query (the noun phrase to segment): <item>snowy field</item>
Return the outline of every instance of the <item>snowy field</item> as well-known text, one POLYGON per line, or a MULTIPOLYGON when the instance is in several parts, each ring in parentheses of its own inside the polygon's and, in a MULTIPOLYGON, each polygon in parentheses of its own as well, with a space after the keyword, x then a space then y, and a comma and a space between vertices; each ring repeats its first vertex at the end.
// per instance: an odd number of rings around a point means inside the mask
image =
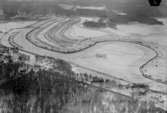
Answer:
MULTIPOLYGON (((116 53, 112 53, 112 55, 110 55, 111 50, 107 51, 107 48, 113 48, 111 44, 110 47, 101 47, 96 50, 89 53, 82 57, 77 59, 77 63, 84 66, 84 67, 88 67, 92 69, 110 74, 112 73, 117 77, 119 77, 128 80, 133 80, 136 82, 140 81, 139 79, 145 83, 147 83, 151 85, 153 89, 161 91, 167 91, 160 88, 161 84, 155 82, 151 82, 151 80, 144 78, 139 71, 140 66, 155 56, 155 54, 151 49, 149 50, 145 48, 139 50, 144 51, 142 52, 146 55, 142 57, 142 54, 138 55, 139 54, 131 54, 131 56, 125 55, 125 54, 119 57, 116 55, 119 53, 119 49, 114 48, 116 49, 114 50, 118 52, 116 53), (98 50, 98 54, 99 53, 106 53, 108 57, 106 58, 108 59, 97 59, 95 55, 98 50), (130 67, 135 66, 134 71, 130 71, 130 70, 134 70, 130 67), (136 56, 141 57, 142 58, 136 59, 135 60, 136 56), (128 76, 130 75, 135 75, 137 76, 128 76), (133 57, 135 59, 132 61, 133 57), (129 63, 126 62, 130 61, 129 62, 129 63), (129 60, 127 59, 130 58, 129 60), (137 70, 137 74, 136 73, 137 70)), ((146 41, 151 44, 152 42, 160 45, 165 46, 167 47, 167 37, 166 39, 167 33, 167 22, 167 18, 162 18, 164 19, 158 19, 158 20, 163 22, 165 26, 159 25, 148 25, 136 23, 133 23, 125 25, 118 25, 118 30, 113 30, 115 29, 107 28, 100 31, 104 33, 105 31, 110 32, 119 36, 123 39, 124 37, 128 37, 130 39, 134 39, 142 41, 146 41)), ((153 61, 154 62, 156 62, 153 64, 149 64, 147 69, 148 69, 149 74, 153 75, 155 79, 161 79, 165 81, 166 77, 166 70, 167 64, 165 64, 167 55, 164 50, 163 48, 163 51, 160 47, 158 48, 154 47, 156 46, 151 46, 158 52, 159 55, 161 53, 165 59, 160 58, 153 61), (155 67, 155 63, 158 65, 158 68, 155 67)), ((124 52, 131 51, 133 52, 131 53, 136 53, 135 52, 139 53, 137 49, 135 50, 128 50, 128 49, 124 52)), ((135 46, 134 46, 129 47, 134 49, 137 47, 135 46)), ((84 20, 87 18, 83 18, 80 20, 84 20)), ((120 47, 122 46, 118 47, 116 48, 122 48, 120 47)), ((78 28, 78 25, 74 25, 77 26, 78 28)), ((86 29, 89 30, 91 29, 86 29)))
POLYGON ((101 47, 100 47, 93 51, 85 55, 78 59, 77 60, 76 62, 85 66, 86 67, 93 69, 98 71, 99 70, 102 72, 113 75, 119 78, 126 79, 124 80, 128 79, 124 74, 128 65, 129 65, 135 61, 141 58, 144 54, 143 50, 140 49, 136 47, 132 44, 124 43, 110 43, 112 44, 107 44, 101 47), (106 56, 106 58, 98 58, 97 59, 96 54, 105 54, 106 56))
POLYGON ((74 9, 75 12, 77 9, 85 9, 98 10, 104 10, 108 11, 108 10, 105 6, 105 5, 100 7, 99 5, 99 7, 95 6, 97 7, 93 6, 86 7, 80 6, 79 5, 75 7, 77 8, 74 9))
POLYGON ((9 39, 10 37, 15 35, 16 33, 17 35, 17 31, 18 32, 22 29, 14 29, 9 31, 8 32, 8 33, 3 35, 3 38, 1 40, 1 44, 6 46, 9 47, 14 47, 9 43, 9 39))
POLYGON ((117 27, 118 30, 113 29, 109 28, 104 29, 107 31, 109 31, 118 35, 123 36, 132 36, 139 35, 146 36, 151 34, 154 35, 167 36, 167 18, 161 18, 163 19, 158 19, 158 20, 163 22, 164 25, 163 26, 161 25, 150 25, 142 24, 135 22, 127 24, 118 24, 117 27))
MULTIPOLYGON (((50 22, 54 24, 51 25, 45 28, 45 25, 44 28, 37 36, 38 38, 44 42, 45 42, 51 45, 56 46, 56 44, 52 42, 47 39, 46 40, 47 35, 45 35, 48 31, 49 30, 57 25, 61 22, 64 22, 68 20, 69 19, 61 18, 57 20, 53 23, 53 22, 50 22), (46 36, 46 37, 45 38, 45 36, 46 36)), ((48 25, 50 24, 48 23, 47 23, 48 25)))
POLYGON ((162 19, 157 19, 162 22, 163 22, 164 26, 153 26, 149 28, 151 29, 145 29, 145 32, 149 32, 148 31, 150 32, 146 34, 150 34, 146 37, 142 39, 146 41, 154 42, 167 47, 167 18, 160 18, 162 19))
POLYGON ((107 33, 100 31, 95 30, 93 29, 89 29, 82 27, 74 25, 74 26, 71 27, 72 30, 71 31, 70 35, 71 37, 75 36, 73 37, 87 38, 91 38, 95 37, 106 36, 107 34, 107 33))
POLYGON ((119 12, 115 10, 112 11, 117 15, 128 15, 125 13, 119 12))
POLYGON ((80 17, 81 21, 79 24, 81 24, 86 21, 92 21, 96 22, 100 19, 97 17, 80 17))
MULTIPOLYGON (((159 35, 159 37, 162 37, 161 40, 158 40, 158 37, 156 40, 164 44, 166 43, 165 37, 167 36, 167 18, 162 18, 164 19, 158 19, 158 20, 163 22, 164 24, 164 26, 160 25, 151 25, 141 24, 136 22, 135 24, 135 22, 127 24, 123 24, 117 25, 117 30, 110 28, 109 27, 104 29, 101 29, 101 32, 106 33, 115 34, 120 36, 124 36, 126 37, 128 36, 132 38, 136 38, 136 35, 140 36, 159 35)), ((91 31, 90 29, 90 32, 86 33, 89 29, 85 28, 87 30, 78 29, 79 26, 82 27, 84 26, 81 24, 87 20, 88 21, 96 21, 99 19, 97 18, 85 17, 81 17, 81 22, 73 26, 75 31, 75 29, 77 29, 80 31, 76 31, 78 34, 78 36, 80 32, 82 37, 83 33, 87 35, 91 35, 95 33, 93 32, 94 33, 90 33, 91 31)), ((72 35, 76 36, 73 34, 75 34, 73 30, 72 31, 72 35)), ((99 34, 98 32, 96 36, 95 34, 96 37, 98 35, 101 36, 103 35, 99 35, 99 34)), ((148 39, 144 39, 146 40, 150 40, 149 37, 148 39)))
POLYGON ((36 22, 34 21, 25 21, 21 22, 12 22, 0 23, 0 31, 6 32, 11 29, 18 28, 20 28, 25 27, 34 23, 36 22))
POLYGON ((108 31, 102 30, 104 29, 98 30, 100 29, 95 29, 87 28, 83 26, 83 22, 88 21, 94 21, 96 22, 100 19, 97 17, 93 17, 95 18, 89 17, 80 17, 80 22, 70 27, 71 28, 67 30, 66 33, 70 38, 73 37, 75 39, 79 39, 92 38, 105 36, 109 34, 108 31))
POLYGON ((135 44, 117 42, 113 43, 115 42, 108 44, 102 44, 98 45, 93 49, 87 52, 79 57, 72 60, 71 61, 84 67, 85 67, 98 71, 108 74, 115 77, 124 79, 136 83, 145 83, 149 85, 151 89, 159 91, 166 92, 166 88, 165 90, 166 85, 159 83, 153 81, 146 78, 142 76, 141 72, 139 70, 140 66, 146 62, 150 59, 154 57, 155 55, 154 51, 153 51, 148 48, 135 44), (96 54, 105 54, 106 56, 106 58, 98 58, 97 59, 96 54))
POLYGON ((71 10, 76 7, 72 5, 60 4, 59 6, 66 10, 71 10))
POLYGON ((152 48, 153 46, 154 50, 156 50, 157 53, 159 57, 158 57, 151 62, 147 65, 144 67, 145 71, 145 74, 150 75, 151 75, 151 77, 157 80, 166 81, 167 81, 166 74, 167 76, 167 54, 166 50, 167 46, 167 18, 161 18, 163 19, 158 19, 158 20, 163 22, 164 26, 156 26, 152 27, 150 31, 152 31, 152 33, 151 33, 146 36, 140 38, 141 41, 145 42, 145 41, 153 43, 151 45, 152 48))
POLYGON ((4 34, 6 32, 7 32, 12 29, 16 28, 20 28, 25 27, 34 23, 36 22, 34 21, 26 21, 22 22, 12 22, 0 23, 0 31, 2 31, 2 33, 0 33, 0 39, 4 34))

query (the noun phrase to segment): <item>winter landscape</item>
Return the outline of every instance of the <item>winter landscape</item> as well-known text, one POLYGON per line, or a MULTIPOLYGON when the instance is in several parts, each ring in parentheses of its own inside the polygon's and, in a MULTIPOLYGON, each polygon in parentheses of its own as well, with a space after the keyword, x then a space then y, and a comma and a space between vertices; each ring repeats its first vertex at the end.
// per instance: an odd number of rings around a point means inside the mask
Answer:
POLYGON ((167 112, 167 23, 167 13, 163 10, 167 10, 167 2, 162 1, 162 5, 157 8, 150 8, 149 4, 143 0, 108 0, 104 1, 100 0, 70 1, 66 0, 58 1, 8 1, 2 0, 0 7, 2 17, 0 21, 0 109, 0 113, 163 113, 167 112), (10 13, 10 8, 18 9, 10 13), (127 7, 134 8, 134 11, 131 10, 127 7), (111 6, 107 4, 116 4, 111 6), (5 8, 3 7, 6 2, 5 8), (15 4, 21 4, 20 6, 15 4), (146 11, 144 13, 144 7, 146 11))

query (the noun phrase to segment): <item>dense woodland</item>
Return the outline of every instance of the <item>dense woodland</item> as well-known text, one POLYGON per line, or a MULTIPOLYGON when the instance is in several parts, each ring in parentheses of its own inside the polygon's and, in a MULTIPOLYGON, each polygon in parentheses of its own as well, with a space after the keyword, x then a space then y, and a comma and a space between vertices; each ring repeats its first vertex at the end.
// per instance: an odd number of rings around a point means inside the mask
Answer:
POLYGON ((100 18, 97 22, 93 21, 87 21, 87 19, 84 23, 83 21, 83 25, 86 27, 95 28, 104 28, 109 27, 114 29, 118 29, 116 27, 116 23, 114 22, 108 21, 106 18, 102 19, 104 18, 100 18))
POLYGON ((60 14, 64 13, 64 10, 57 5, 55 4, 57 3, 47 2, 44 1, 42 2, 30 1, 32 2, 24 1, 21 2, 17 1, 8 1, 7 3, 2 6, 1 7, 3 8, 5 16, 5 19, 9 19, 14 16, 18 15, 19 13, 24 12, 27 14, 36 15, 46 15, 50 13, 53 13, 60 14))
POLYGON ((107 27, 107 23, 102 23, 91 21, 87 21, 82 24, 86 27, 95 28, 103 28, 107 27))
POLYGON ((147 24, 152 25, 156 24, 163 25, 163 23, 156 20, 156 19, 145 16, 131 15, 132 14, 124 15, 117 15, 115 14, 111 11, 102 11, 101 9, 101 11, 86 9, 78 9, 78 11, 77 9, 75 13, 76 15, 85 16, 96 17, 105 18, 109 18, 109 21, 113 23, 120 24, 127 24, 131 22, 137 22, 147 24))
POLYGON ((54 113, 57 113, 61 108, 64 105, 69 101, 75 96, 81 94, 82 92, 86 92, 86 86, 87 85, 82 82, 76 81, 74 77, 69 73, 62 73, 50 71, 47 71, 39 69, 40 70, 36 72, 32 70, 28 72, 19 71, 19 68, 26 64, 20 63, 2 63, 0 66, 0 74, 1 72, 0 79, 0 90, 1 94, 0 95, 2 104, 7 105, 7 110, 4 106, 3 112, 4 112, 11 113, 51 113, 51 111, 54 111, 54 113))
MULTIPOLYGON (((81 81, 76 80, 74 76, 68 71, 66 71, 70 73, 63 73, 51 71, 48 71, 40 69, 36 72, 32 70, 28 72, 24 71, 20 71, 19 68, 26 64, 20 63, 1 63, 0 68, 0 103, 1 111, 4 113, 63 113, 68 111, 68 108, 63 108, 69 104, 70 106, 75 108, 78 106, 78 109, 76 109, 75 113, 80 113, 79 109, 82 109, 86 110, 87 112, 94 111, 93 106, 96 106, 99 112, 107 111, 110 113, 108 110, 111 108, 109 106, 113 106, 115 110, 115 113, 123 113, 128 112, 128 113, 132 112, 143 113, 166 113, 162 109, 156 108, 154 102, 149 102, 143 101, 141 102, 136 99, 131 98, 108 92, 104 90, 89 86, 89 85, 81 81), (106 102, 110 105, 108 106, 108 107, 102 103, 105 99, 105 93, 110 93, 111 97, 106 97, 108 98, 106 102), (89 107, 84 108, 86 103, 89 107), (82 108, 79 107, 79 106, 83 104, 82 108)), ((104 79, 99 79, 96 77, 92 82, 98 83, 96 82, 104 83, 104 79)), ((87 76, 86 74, 83 76, 87 76)))

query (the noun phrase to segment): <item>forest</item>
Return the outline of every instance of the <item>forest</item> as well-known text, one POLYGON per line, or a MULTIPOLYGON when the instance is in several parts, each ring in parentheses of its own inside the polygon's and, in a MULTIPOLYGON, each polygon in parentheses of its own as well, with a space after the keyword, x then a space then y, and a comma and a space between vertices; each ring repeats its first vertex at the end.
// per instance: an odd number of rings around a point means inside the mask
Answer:
MULTIPOLYGON (((71 73, 63 73, 51 71, 48 71, 40 69, 37 71, 32 70, 30 71, 26 71, 20 70, 20 67, 23 67, 24 63, 16 63, 1 63, 0 68, 0 107, 2 113, 63 113, 69 110, 67 106, 69 105, 73 108, 79 107, 74 113, 79 113, 79 109, 83 109, 88 112, 89 110, 94 111, 93 106, 96 106, 99 111, 102 112, 106 111, 111 112, 107 110, 109 110, 109 106, 113 106, 115 110, 115 113, 135 112, 142 113, 154 113, 158 112, 165 113, 162 109, 156 108, 154 103, 152 102, 147 103, 146 101, 139 101, 136 99, 112 93, 96 87, 91 86, 86 83, 82 81, 78 81, 71 73), (110 97, 106 100, 106 95, 114 95, 110 97), (106 101, 108 105, 103 104, 103 101, 106 101), (89 107, 85 108, 86 103, 89 107), (79 105, 84 105, 80 108, 79 105)), ((93 83, 104 83, 105 80, 94 77, 93 83)), ((89 75, 84 74, 85 77, 89 75)), ((25 66, 28 67, 28 65, 25 66)))
POLYGON ((5 19, 7 20, 14 16, 18 15, 19 13, 24 12, 27 14, 31 14, 32 16, 35 15, 46 15, 51 13, 62 14, 66 11, 64 10, 60 7, 54 2, 49 2, 41 1, 43 2, 37 1, 7 1, 6 4, 5 4, 1 6, 3 10, 5 15, 5 19))
POLYGON ((48 71, 40 69, 37 72, 33 71, 33 68, 30 72, 20 71, 19 68, 26 64, 20 63, 1 63, 0 68, 0 74, 1 72, 0 79, 0 92, 1 102, 3 101, 4 106, 8 105, 7 106, 8 109, 3 109, 3 113, 4 112, 13 113, 30 113, 31 110, 31 112, 50 113, 51 109, 55 113, 57 113, 62 107, 64 105, 69 101, 75 96, 87 91, 86 86, 87 85, 82 82, 74 80, 76 79, 69 73, 63 73, 48 71))
POLYGON ((96 28, 103 28, 107 27, 107 24, 105 23, 101 23, 90 21, 86 21, 88 22, 84 22, 83 24, 85 27, 96 28))

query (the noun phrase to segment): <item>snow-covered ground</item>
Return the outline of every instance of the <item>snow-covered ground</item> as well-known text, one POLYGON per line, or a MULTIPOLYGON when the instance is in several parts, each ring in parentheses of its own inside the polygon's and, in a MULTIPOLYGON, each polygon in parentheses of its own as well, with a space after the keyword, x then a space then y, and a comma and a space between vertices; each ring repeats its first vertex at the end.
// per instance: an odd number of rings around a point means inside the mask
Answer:
POLYGON ((16 28, 20 28, 25 27, 34 23, 36 22, 34 21, 25 21, 21 22, 12 22, 0 23, 0 31, 6 32, 11 29, 16 28))
POLYGON ((117 15, 128 15, 125 13, 119 12, 115 10, 112 11, 117 15))
POLYGON ((59 6, 66 10, 71 10, 76 7, 72 5, 60 4, 59 5, 59 6))
POLYGON ((150 27, 152 32, 145 36, 139 37, 138 39, 144 42, 146 41, 151 43, 153 43, 149 45, 153 48, 154 48, 154 49, 157 53, 159 57, 155 58, 157 59, 152 60, 152 62, 148 63, 149 64, 145 66, 143 70, 145 70, 145 74, 150 76, 155 79, 158 80, 158 79, 165 82, 166 80, 167 82, 166 74, 167 76, 167 54, 166 50, 167 46, 167 31, 166 33, 167 29, 167 18, 161 18, 163 19, 158 19, 158 20, 163 22, 164 26, 154 26, 150 27))
POLYGON ((74 26, 71 27, 72 30, 71 31, 70 35, 75 37, 86 38, 98 37, 102 36, 106 36, 107 34, 107 33, 99 31, 93 29, 89 29, 82 27, 74 25, 74 26))
MULTIPOLYGON (((167 18, 161 18, 163 19, 158 19, 158 20, 163 22, 165 24, 163 25, 148 25, 135 22, 127 24, 118 24, 117 27, 118 30, 113 29, 109 28, 107 28, 104 30, 109 31, 121 36, 132 36, 138 34, 136 35, 141 35, 143 36, 152 34, 155 35, 163 36, 167 36, 167 18)), ((158 40, 161 41, 163 40, 158 40)))
POLYGON ((108 11, 108 10, 105 6, 105 5, 100 7, 99 5, 99 7, 95 6, 91 6, 87 7, 81 6, 77 5, 79 6, 75 6, 77 7, 73 10, 76 11, 78 9, 85 9, 98 10, 103 10, 108 11))
MULTIPOLYGON (((136 39, 144 41, 153 42, 167 47, 167 23, 167 19, 165 18, 161 19, 158 19, 158 20, 163 22, 164 24, 164 26, 160 25, 147 25, 143 24, 135 23, 128 25, 118 25, 118 30, 114 30, 109 28, 103 29, 103 31, 110 31, 113 33, 117 34, 118 36, 125 37, 125 36, 130 38, 128 39, 136 39)), ((118 61, 113 58, 113 54, 110 58, 112 60, 110 64, 106 59, 97 59, 91 55, 87 54, 86 56, 78 60, 79 64, 85 63, 84 64, 84 66, 105 72, 109 73, 116 73, 112 75, 119 75, 116 77, 122 77, 125 79, 131 79, 133 78, 135 82, 139 81, 139 76, 142 76, 139 72, 138 74, 140 75, 136 76, 130 76, 126 74, 122 74, 125 75, 127 75, 127 78, 123 77, 120 70, 118 72, 116 68, 120 68, 120 65, 116 65, 115 66, 114 61, 117 61, 116 63, 120 63, 118 61), (112 68, 114 69, 110 69, 110 67, 114 67, 112 68), (104 66, 101 65, 105 64, 104 65, 104 66), (120 75, 117 74, 119 73, 120 75)), ((155 67, 155 65, 149 64, 151 66, 148 66, 149 75, 154 75, 154 78, 159 79, 165 80, 166 76, 166 69, 167 65, 165 64, 166 60, 163 59, 159 59, 152 62, 156 62, 158 66, 158 68, 155 67)), ((134 69, 135 70, 139 70, 139 69, 143 62, 144 63, 155 56, 155 52, 152 56, 150 50, 147 50, 145 53, 146 56, 148 55, 148 57, 147 57, 143 57, 144 60, 135 62, 130 65, 131 64, 126 65, 125 67, 129 65, 130 66, 140 63, 140 64, 141 65, 134 69)), ((156 51, 162 51, 159 53, 164 54, 165 59, 167 54, 162 50, 160 48, 156 48, 159 49, 156 51)), ((124 66, 124 62, 127 62, 127 58, 125 56, 125 59, 122 59, 120 64, 124 66)), ((159 89, 160 87, 159 85, 155 83, 156 84, 151 87, 154 89, 159 89)), ((99 48, 99 52, 103 53, 105 50, 99 48)), ((135 71, 130 73, 132 74, 130 75, 135 75, 135 71)), ((144 78, 142 77, 141 80, 142 81, 142 78, 146 84, 147 80, 145 82, 144 78)), ((135 58, 135 54, 130 57, 135 58)), ((128 71, 132 70, 133 69, 129 68, 128 71)), ((110 53, 108 50, 106 53, 110 53)), ((115 55, 116 55, 116 53, 112 53, 115 55)), ((106 47, 109 48, 113 48, 111 47, 106 47)), ((93 54, 94 53, 95 51, 91 53, 93 54)), ((134 47, 131 48, 135 48, 135 45, 134 47)), ((125 72, 127 71, 126 69, 125 72)))
POLYGON ((105 28, 104 31, 108 32, 119 35, 120 36, 129 36, 130 34, 125 31, 118 29, 119 30, 114 29, 107 27, 109 28, 105 28))
POLYGON ((134 46, 134 44, 122 43, 110 43, 112 44, 107 44, 101 47, 100 47, 93 51, 89 53, 88 53, 75 61, 78 63, 84 65, 84 67, 87 67, 98 71, 99 70, 104 73, 110 74, 115 76, 119 78, 126 79, 124 80, 128 79, 124 73, 125 73, 127 66, 134 62, 135 61, 141 58, 144 54, 143 50, 139 49, 139 48, 134 46), (98 58, 97 59, 96 54, 105 54, 107 58, 98 58))
POLYGON ((98 71, 114 76, 118 78, 121 78, 129 81, 133 81, 135 83, 145 83, 150 84, 151 87, 156 90, 163 91, 167 91, 164 89, 166 86, 162 88, 159 87, 159 84, 161 87, 161 84, 155 82, 151 82, 151 80, 147 79, 141 75, 140 70, 139 72, 139 67, 149 59, 154 57, 155 55, 155 53, 148 48, 136 44, 122 43, 112 43, 110 44, 105 44, 101 47, 98 46, 96 50, 89 51, 87 54, 85 54, 79 58, 76 59, 75 57, 74 62, 75 63, 85 67, 98 71), (108 57, 104 58, 98 58, 97 59, 96 54, 104 54, 108 57))
POLYGON ((147 35, 151 33, 158 34, 165 33, 163 32, 167 30, 166 26, 158 25, 149 25, 137 23, 132 23, 134 24, 120 25, 117 26, 118 30, 124 31, 128 33, 129 34, 134 34, 147 35))
POLYGON ((81 21, 80 24, 81 24, 86 21, 93 21, 97 22, 99 19, 99 17, 80 17, 81 21))
MULTIPOLYGON (((163 25, 148 25, 135 22, 127 24, 118 24, 117 26, 117 30, 110 28, 106 28, 102 30, 104 31, 110 32, 121 36, 131 36, 135 35, 134 36, 137 34, 138 35, 143 35, 141 36, 145 35, 144 36, 152 34, 152 35, 167 36, 167 18, 161 18, 163 19, 158 19, 158 20, 163 22, 165 24, 163 25)), ((86 21, 86 20, 89 21, 96 21, 99 19, 97 18, 85 17, 81 17, 81 22, 77 25, 79 25, 83 27, 82 23, 86 21)), ((158 40, 161 41, 163 40, 158 40)))
POLYGON ((105 31, 94 29, 87 28, 83 26, 83 22, 88 21, 94 21, 96 22, 100 19, 97 17, 93 17, 95 18, 89 17, 80 17, 80 20, 82 20, 78 23, 70 27, 71 28, 67 30, 67 35, 68 33, 69 37, 74 37, 74 39, 80 39, 91 38, 105 36, 109 34, 105 31))
POLYGON ((14 29, 9 31, 7 31, 9 32, 3 35, 3 38, 1 38, 1 44, 7 46, 8 47, 12 47, 9 42, 9 38, 12 36, 13 36, 22 29, 14 29))
MULTIPOLYGON (((45 28, 45 25, 44 28, 37 36, 38 38, 44 42, 45 42, 51 45, 56 46, 56 44, 52 42, 47 39, 46 40, 47 34, 45 38, 45 35, 48 31, 50 29, 54 27, 60 23, 60 22, 64 22, 68 20, 68 17, 67 19, 63 18, 57 18, 59 19, 54 22, 55 23, 52 22, 50 22, 54 24, 51 25, 45 28)), ((50 24, 48 23, 47 23, 48 25, 50 24)))
POLYGON ((0 23, 0 31, 2 31, 2 33, 0 33, 0 39, 4 34, 6 32, 7 32, 12 29, 16 28, 20 28, 25 27, 34 23, 36 22, 34 21, 26 21, 22 22, 12 22, 0 23))
POLYGON ((19 51, 19 53, 20 53, 30 56, 30 60, 26 62, 27 64, 34 65, 36 64, 36 59, 34 54, 28 53, 23 51, 19 51))
POLYGON ((146 101, 153 101, 155 104, 155 106, 163 109, 167 111, 167 96, 162 94, 152 93, 153 92, 148 92, 147 95, 142 95, 140 100, 144 101, 148 100, 146 101))
POLYGON ((162 26, 157 26, 159 25, 154 26, 150 26, 149 29, 145 29, 145 32, 149 32, 150 33, 146 33, 149 34, 147 37, 143 38, 142 39, 146 41, 154 42, 167 47, 167 31, 166 33, 167 29, 167 18, 163 18, 159 19, 161 18, 156 19, 162 22, 163 22, 164 25, 162 26))

